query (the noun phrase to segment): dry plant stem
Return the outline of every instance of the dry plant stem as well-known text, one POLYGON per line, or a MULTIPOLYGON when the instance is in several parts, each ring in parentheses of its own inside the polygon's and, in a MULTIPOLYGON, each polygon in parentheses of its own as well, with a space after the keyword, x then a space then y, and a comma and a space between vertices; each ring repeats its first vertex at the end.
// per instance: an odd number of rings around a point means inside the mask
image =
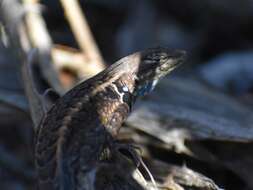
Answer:
MULTIPOLYGON (((26 32, 26 28, 24 23, 22 19, 24 12, 22 5, 16 0, 5 0, 0 7, 1 18, 1 22, 3 22, 8 32, 13 48, 12 46, 13 51, 19 55, 20 55, 21 62, 25 63, 28 61, 26 61, 28 56, 27 54, 31 48, 29 38, 26 32)), ((20 67, 22 75, 23 82, 25 90, 30 106, 30 107, 32 118, 35 124, 35 126, 37 126, 37 122, 42 115, 43 114, 43 110, 41 108, 41 103, 39 102, 39 98, 38 94, 36 94, 33 83, 29 78, 27 70, 21 67, 23 65, 25 68, 25 66, 26 65, 20 64, 20 67), (38 110, 38 112, 37 112, 33 110, 38 110), (40 113, 37 116, 36 113, 40 113)))
MULTIPOLYGON (((33 75, 37 78, 33 78, 28 74, 32 72, 27 66, 28 58, 30 53, 33 46, 31 42, 31 38, 27 32, 29 30, 23 20, 23 18, 25 11, 24 7, 16 0, 4 0, 0 7, 1 22, 3 22, 4 26, 8 32, 9 38, 11 42, 12 47, 11 48, 18 56, 19 54, 19 59, 22 64, 20 64, 20 69, 23 64, 22 74, 23 83, 28 101, 29 101, 30 109, 35 128, 42 117, 44 113, 43 102, 43 93, 48 87, 37 85, 42 79, 42 75, 33 75)), ((42 52, 38 44, 38 54, 36 54, 36 62, 37 66, 42 65, 47 61, 47 57, 49 57, 49 54, 43 50, 42 52), (42 58, 45 56, 45 59, 42 58)), ((46 72, 55 77, 55 80, 50 81, 52 86, 56 89, 61 89, 59 83, 53 81, 57 81, 56 75, 53 70, 49 71, 52 67, 46 68, 45 64, 44 67, 40 67, 48 69, 43 71, 46 72)))
POLYGON ((16 0, 3 0, 1 3, 0 9, 0 13, 1 17, 0 16, 1 21, 4 25, 4 26, 7 30, 8 36, 15 47, 14 51, 18 52, 20 54, 21 52, 21 56, 25 56, 25 53, 31 48, 30 45, 26 31, 24 23, 23 24, 22 19, 24 12, 22 5, 16 0))
POLYGON ((31 46, 38 49, 38 56, 39 62, 38 62, 44 77, 57 92, 62 93, 64 92, 58 77, 59 76, 51 58, 51 55, 52 41, 48 32, 46 28, 46 24, 41 16, 37 2, 39 1, 35 0, 23 0, 23 3, 26 9, 26 11, 25 20, 28 34, 30 39, 29 39, 31 43, 31 46))
POLYGON ((77 0, 61 0, 61 3, 64 9, 65 15, 69 23, 72 30, 79 46, 85 54, 88 59, 90 63, 95 64, 98 70, 98 72, 104 69, 105 67, 103 60, 103 59, 96 44, 84 15, 81 10, 77 0))
POLYGON ((38 90, 35 83, 35 79, 33 77, 32 64, 37 64, 35 61, 37 54, 35 51, 31 51, 28 58, 27 62, 22 65, 22 69, 21 69, 26 95, 29 101, 29 105, 32 121, 33 119, 34 127, 35 132, 40 121, 45 114, 46 112, 43 99, 43 95, 39 94, 38 90))
POLYGON ((57 70, 62 70, 60 69, 67 68, 73 70, 80 79, 86 79, 91 77, 98 73, 100 69, 94 64, 83 64, 88 62, 88 58, 80 52, 75 49, 60 45, 57 45, 53 47, 52 52, 52 57, 56 66, 57 70))
POLYGON ((38 4, 33 0, 23 0, 23 2, 25 6, 27 11, 25 17, 26 24, 28 28, 29 38, 30 36, 31 44, 34 46, 32 47, 36 47, 44 49, 50 49, 52 44, 52 41, 49 35, 44 22, 39 12, 38 4))

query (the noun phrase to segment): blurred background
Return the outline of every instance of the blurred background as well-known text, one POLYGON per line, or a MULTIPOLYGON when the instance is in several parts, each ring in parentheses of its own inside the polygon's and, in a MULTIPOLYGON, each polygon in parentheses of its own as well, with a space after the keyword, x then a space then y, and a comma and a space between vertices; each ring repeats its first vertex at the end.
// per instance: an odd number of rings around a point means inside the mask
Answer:
POLYGON ((206 186, 188 185, 186 179, 184 184, 176 179, 176 174, 171 174, 175 182, 181 185, 182 189, 217 189, 242 190, 253 190, 253 124, 253 0, 207 0, 203 1, 193 0, 172 0, 168 1, 160 0, 80 0, 79 5, 87 22, 92 44, 82 45, 82 24, 77 31, 73 24, 76 20, 70 15, 76 11, 68 4, 63 1, 49 0, 34 1, 41 4, 35 8, 25 1, 19 2, 21 6, 11 7, 8 11, 6 0, 2 0, 0 4, 1 9, 0 76, 0 189, 11 190, 36 189, 36 175, 33 162, 33 126, 28 109, 28 105, 23 89, 24 77, 21 76, 20 67, 30 47, 41 47, 45 41, 40 33, 35 33, 38 39, 31 45, 24 45, 17 26, 23 16, 40 10, 40 15, 50 38, 52 58, 65 92, 77 82, 88 78, 119 59, 133 52, 152 47, 162 46, 174 49, 182 49, 187 51, 187 61, 168 78, 162 82, 151 96, 140 101, 126 125, 131 127, 122 130, 122 138, 126 136, 132 139, 144 149, 144 156, 147 160, 155 159, 181 168, 185 166, 210 178, 217 186, 206 186), (9 19, 8 14, 17 15, 14 19, 17 23, 13 25, 9 19), (93 48, 95 52, 94 61, 87 59, 89 54, 91 59, 93 54, 87 52, 93 48), (17 39, 22 42, 18 45, 13 45, 17 39), (166 137, 153 132, 167 133, 166 137))

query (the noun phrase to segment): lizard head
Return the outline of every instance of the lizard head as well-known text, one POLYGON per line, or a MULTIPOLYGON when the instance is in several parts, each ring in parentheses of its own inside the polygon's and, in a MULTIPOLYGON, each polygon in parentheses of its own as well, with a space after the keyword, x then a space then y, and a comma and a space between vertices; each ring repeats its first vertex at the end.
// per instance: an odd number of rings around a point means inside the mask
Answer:
POLYGON ((146 50, 134 53, 123 58, 113 64, 102 72, 103 73, 98 74, 96 79, 93 79, 93 81, 107 81, 107 83, 111 83, 113 88, 115 92, 123 97, 129 97, 124 99, 131 102, 140 96, 142 96, 152 91, 161 78, 162 78, 173 70, 183 62, 185 58, 185 52, 180 50, 170 50, 166 48, 158 48, 146 49, 146 50))
POLYGON ((135 71, 136 79, 135 90, 134 94, 137 96, 142 96, 148 93, 153 90, 159 80, 169 73, 173 70, 183 62, 185 58, 185 52, 180 50, 170 50, 166 48, 153 48, 139 53, 139 64, 135 71))

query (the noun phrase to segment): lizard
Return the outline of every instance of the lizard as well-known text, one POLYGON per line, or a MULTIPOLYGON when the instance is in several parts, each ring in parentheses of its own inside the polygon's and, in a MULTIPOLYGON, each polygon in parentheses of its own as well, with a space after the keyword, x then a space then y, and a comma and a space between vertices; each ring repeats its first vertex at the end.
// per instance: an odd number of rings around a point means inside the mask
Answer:
POLYGON ((65 190, 98 189, 96 188, 87 187, 87 178, 91 179, 93 185, 96 181, 95 177, 99 173, 93 169, 97 164, 101 162, 101 156, 106 148, 113 151, 118 148, 118 144, 114 141, 123 123, 129 114, 136 99, 147 94, 153 90, 158 81, 182 63, 185 57, 185 52, 181 50, 171 50, 159 47, 149 49, 131 54, 121 59, 93 77, 78 84, 57 100, 42 119, 36 132, 35 139, 35 163, 38 174, 38 183, 39 189, 60 190, 65 190))

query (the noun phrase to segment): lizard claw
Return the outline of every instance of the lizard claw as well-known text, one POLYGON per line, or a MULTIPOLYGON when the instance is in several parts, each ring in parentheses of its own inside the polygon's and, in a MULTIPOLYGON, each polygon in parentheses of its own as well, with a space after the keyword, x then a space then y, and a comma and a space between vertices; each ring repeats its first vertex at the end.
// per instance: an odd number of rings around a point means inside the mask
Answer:
POLYGON ((140 147, 136 145, 131 144, 127 144, 118 142, 114 142, 114 151, 116 148, 116 151, 127 156, 130 155, 132 158, 132 160, 135 164, 138 169, 141 165, 143 168, 147 173, 150 178, 151 181, 154 186, 155 189, 158 190, 157 185, 153 177, 153 176, 146 165, 142 159, 141 155, 141 151, 142 152, 140 147), (140 152, 137 152, 138 151, 140 152))
POLYGON ((136 166, 137 167, 139 167, 141 163, 140 159, 141 160, 142 159, 140 155, 141 153, 141 148, 139 146, 131 144, 127 144, 118 142, 114 142, 112 148, 113 146, 113 150, 115 150, 120 153, 124 155, 125 156, 126 156, 132 160, 136 166))

